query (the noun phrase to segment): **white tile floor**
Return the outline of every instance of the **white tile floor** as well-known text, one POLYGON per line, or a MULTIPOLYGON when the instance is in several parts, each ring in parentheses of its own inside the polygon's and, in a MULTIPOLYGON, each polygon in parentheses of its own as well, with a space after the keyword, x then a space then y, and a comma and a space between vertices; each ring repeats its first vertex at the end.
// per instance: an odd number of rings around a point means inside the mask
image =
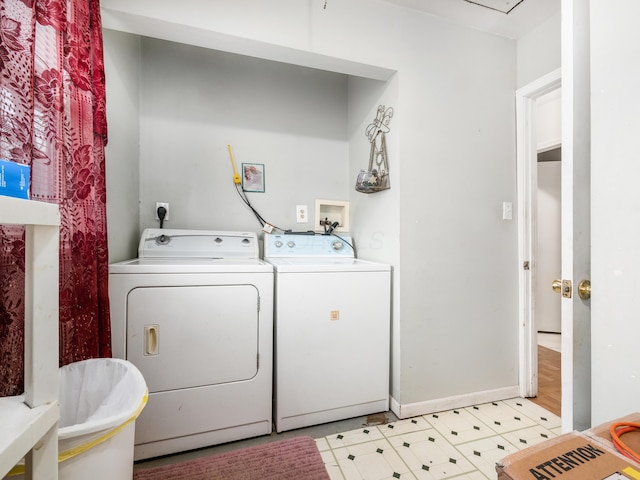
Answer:
POLYGON ((412 479, 425 480, 446 479, 475 480, 496 479, 495 463, 508 454, 559 435, 561 427, 560 418, 526 399, 518 398, 447 411, 381 425, 370 426, 315 439, 332 480, 377 480, 412 479))

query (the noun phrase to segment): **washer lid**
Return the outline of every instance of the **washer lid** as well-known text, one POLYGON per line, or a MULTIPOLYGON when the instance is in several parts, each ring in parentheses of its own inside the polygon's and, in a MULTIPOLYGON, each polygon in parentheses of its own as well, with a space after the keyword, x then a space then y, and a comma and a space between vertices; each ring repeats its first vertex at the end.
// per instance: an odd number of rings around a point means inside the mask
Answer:
POLYGON ((194 230, 164 229, 150 228, 143 231, 140 241, 138 251, 138 257, 205 258, 244 258, 255 259, 259 258, 259 250, 257 236, 254 232, 239 232, 194 230))

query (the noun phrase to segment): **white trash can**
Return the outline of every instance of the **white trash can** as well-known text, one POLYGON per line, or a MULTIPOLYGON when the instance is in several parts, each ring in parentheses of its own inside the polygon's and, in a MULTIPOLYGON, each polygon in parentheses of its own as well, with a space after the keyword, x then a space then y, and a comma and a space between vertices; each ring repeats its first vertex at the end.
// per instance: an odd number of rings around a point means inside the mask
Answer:
MULTIPOLYGON (((116 480, 131 479, 133 475, 135 421, 147 402, 148 394, 146 383, 141 373, 132 363, 120 359, 100 358, 76 362, 60 368, 60 419, 58 425, 59 480, 116 480)), ((24 464, 19 464, 7 475, 6 480, 21 480, 24 476, 24 464)))

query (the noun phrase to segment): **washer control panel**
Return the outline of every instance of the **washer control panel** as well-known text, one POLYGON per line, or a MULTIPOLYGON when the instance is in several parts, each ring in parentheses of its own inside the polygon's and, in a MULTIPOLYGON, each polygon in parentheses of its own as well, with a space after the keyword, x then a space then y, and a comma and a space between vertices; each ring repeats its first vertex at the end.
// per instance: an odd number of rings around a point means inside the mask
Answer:
POLYGON ((355 258, 353 247, 352 240, 349 234, 331 235, 313 234, 264 234, 264 258, 283 257, 338 257, 355 258))

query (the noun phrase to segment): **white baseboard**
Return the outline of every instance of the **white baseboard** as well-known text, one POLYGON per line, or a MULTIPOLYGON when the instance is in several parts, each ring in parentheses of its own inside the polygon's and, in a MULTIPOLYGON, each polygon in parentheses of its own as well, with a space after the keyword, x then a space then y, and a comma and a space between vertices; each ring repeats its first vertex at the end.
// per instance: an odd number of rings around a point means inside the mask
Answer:
POLYGON ((409 418, 447 410, 475 405, 519 397, 519 386, 514 386, 460 395, 425 401, 401 405, 395 398, 391 397, 390 407, 393 413, 400 419, 409 418))

